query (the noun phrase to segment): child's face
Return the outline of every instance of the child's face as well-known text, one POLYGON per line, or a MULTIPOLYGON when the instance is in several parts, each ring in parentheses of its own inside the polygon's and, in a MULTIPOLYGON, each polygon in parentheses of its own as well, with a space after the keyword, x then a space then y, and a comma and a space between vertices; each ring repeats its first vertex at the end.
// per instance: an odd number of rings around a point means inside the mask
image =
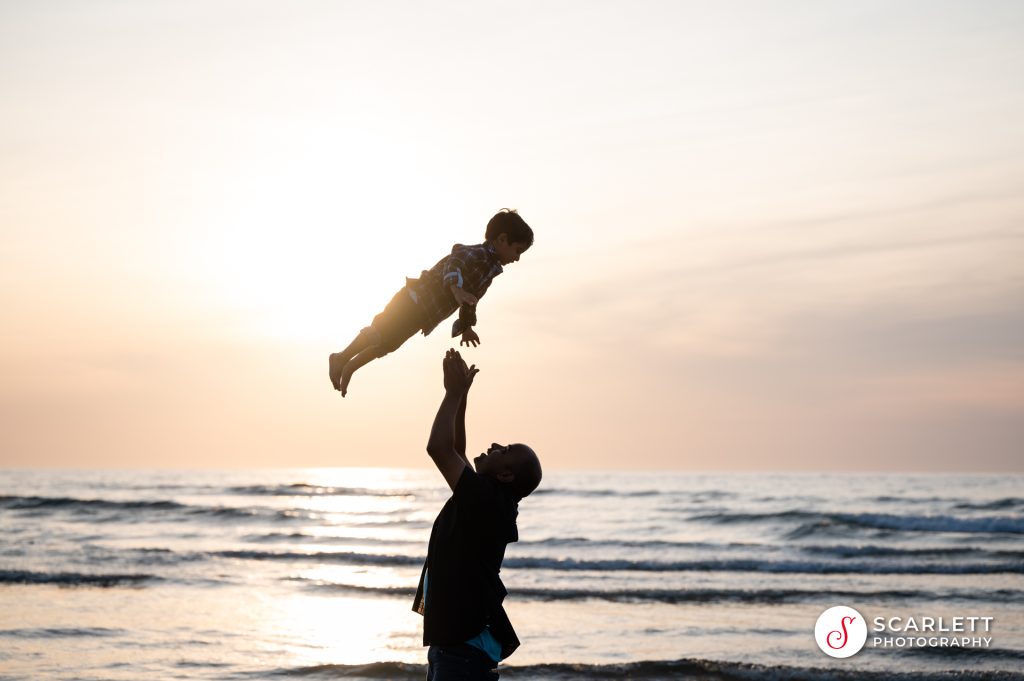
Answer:
POLYGON ((502 233, 497 238, 494 243, 496 253, 497 253, 500 263, 504 266, 518 261, 521 255, 529 248, 528 244, 521 242, 508 242, 508 234, 502 233))

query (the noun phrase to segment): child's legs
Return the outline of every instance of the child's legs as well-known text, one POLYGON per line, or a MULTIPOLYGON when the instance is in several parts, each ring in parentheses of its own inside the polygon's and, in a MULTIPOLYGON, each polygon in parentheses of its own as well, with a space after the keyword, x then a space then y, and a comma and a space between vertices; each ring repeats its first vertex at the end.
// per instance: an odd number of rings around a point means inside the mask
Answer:
POLYGON ((342 396, 346 395, 348 385, 354 372, 371 361, 381 356, 381 349, 379 345, 375 345, 364 349, 349 360, 344 366, 341 373, 339 390, 341 390, 342 396))
POLYGON ((422 317, 419 309, 410 296, 408 289, 402 288, 392 299, 384 311, 375 317, 370 327, 363 329, 358 337, 342 352, 332 356, 331 371, 332 381, 337 389, 345 395, 352 375, 355 371, 372 360, 390 353, 399 347, 422 327, 422 317))
POLYGON ((410 325, 409 329, 402 330, 395 336, 391 336, 388 332, 394 329, 378 332, 372 327, 363 330, 374 336, 378 342, 368 345, 348 360, 341 371, 339 389, 344 397, 347 392, 347 388, 352 376, 355 371, 371 361, 389 354, 398 348, 419 329, 410 325))
POLYGON ((346 363, 353 357, 366 348, 378 345, 381 341, 380 333, 371 326, 363 328, 353 341, 344 350, 337 354, 343 359, 342 364, 346 363))
POLYGON ((357 336, 343 351, 331 354, 329 358, 329 377, 335 389, 342 390, 340 383, 345 365, 355 356, 366 349, 376 347, 381 342, 380 334, 371 327, 365 327, 357 336))

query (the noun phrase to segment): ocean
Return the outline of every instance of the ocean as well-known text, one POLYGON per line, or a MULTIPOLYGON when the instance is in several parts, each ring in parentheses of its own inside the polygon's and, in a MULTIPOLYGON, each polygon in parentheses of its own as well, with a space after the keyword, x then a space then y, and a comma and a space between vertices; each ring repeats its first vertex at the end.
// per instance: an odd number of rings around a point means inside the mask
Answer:
MULTIPOLYGON (((508 546, 502 577, 510 593, 505 604, 523 644, 500 668, 506 679, 1021 679, 1024 657, 1024 476, 1006 475, 713 474, 554 471, 519 509, 520 542, 508 546), (824 610, 837 604, 854 608, 870 623, 989 618, 988 632, 956 635, 989 639, 987 645, 939 646, 908 629, 869 634, 863 650, 845 659, 830 658, 815 643, 815 623, 824 610), (905 648, 884 643, 884 638, 910 638, 905 648)), ((238 472, 0 470, 0 679, 420 679, 426 670, 420 617, 410 610, 432 521, 449 492, 434 470, 364 469, 243 470, 238 472)))

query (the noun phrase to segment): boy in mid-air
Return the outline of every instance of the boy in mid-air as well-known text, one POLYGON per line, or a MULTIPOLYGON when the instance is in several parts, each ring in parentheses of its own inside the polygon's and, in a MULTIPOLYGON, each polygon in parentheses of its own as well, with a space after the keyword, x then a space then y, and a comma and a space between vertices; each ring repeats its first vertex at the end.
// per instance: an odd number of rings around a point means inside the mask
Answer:
POLYGON ((476 304, 486 291, 494 277, 503 272, 503 266, 516 262, 533 243, 534 238, 532 230, 514 209, 503 209, 493 216, 486 226, 485 243, 469 246, 456 244, 449 255, 443 258, 432 269, 423 271, 419 279, 406 278, 406 284, 392 299, 383 311, 341 352, 331 354, 329 358, 329 376, 333 387, 345 396, 353 373, 364 365, 395 350, 419 330, 426 336, 458 308, 459 315, 453 326, 452 337, 461 335, 461 344, 475 347, 481 340, 472 327, 476 324, 476 304))

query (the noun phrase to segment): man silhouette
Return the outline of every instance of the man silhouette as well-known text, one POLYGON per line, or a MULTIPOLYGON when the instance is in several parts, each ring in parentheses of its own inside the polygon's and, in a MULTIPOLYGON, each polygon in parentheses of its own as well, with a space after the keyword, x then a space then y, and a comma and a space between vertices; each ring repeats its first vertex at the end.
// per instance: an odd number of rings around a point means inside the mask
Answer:
POLYGON ((435 417, 426 450, 453 492, 434 522, 413 609, 424 616, 424 645, 429 647, 427 681, 498 679, 497 664, 518 648, 519 641, 502 605, 506 592, 499 575, 507 544, 519 540, 516 522, 519 501, 535 490, 543 476, 539 460, 531 448, 522 444, 501 445, 493 443, 487 451, 474 459, 475 471, 466 456, 465 416, 468 392, 479 369, 468 367, 458 352, 450 348, 443 361, 445 395, 435 417))

